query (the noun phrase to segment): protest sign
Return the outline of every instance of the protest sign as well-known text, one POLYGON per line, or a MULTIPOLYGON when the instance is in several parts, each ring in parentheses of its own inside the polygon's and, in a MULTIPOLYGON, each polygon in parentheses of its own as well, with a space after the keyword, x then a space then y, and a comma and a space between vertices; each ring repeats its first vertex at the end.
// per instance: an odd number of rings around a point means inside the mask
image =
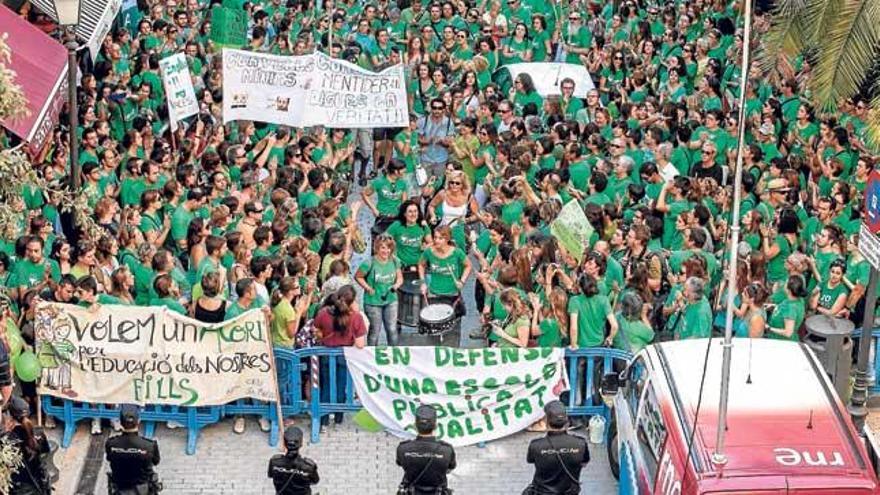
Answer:
POLYGON ((169 114, 170 127, 172 131, 176 130, 178 121, 187 117, 197 114, 199 110, 199 105, 195 95, 186 57, 182 52, 160 60, 160 68, 162 73, 169 114))
POLYGON ((280 56, 224 48, 223 53, 224 93, 223 104, 224 122, 239 120, 252 120, 299 127, 307 127, 320 125, 335 128, 405 127, 408 123, 408 111, 404 71, 401 65, 391 67, 380 73, 373 73, 348 62, 331 58, 321 53, 303 56, 280 56))
POLYGON ((223 49, 223 115, 224 123, 236 120, 252 120, 298 127, 302 125, 305 109, 306 91, 312 83, 314 75, 314 58, 310 56, 288 57, 230 49, 223 49))
POLYGON ((575 83, 574 97, 585 98, 589 90, 594 89, 594 84, 589 73, 583 65, 562 63, 521 63, 505 65, 497 70, 508 70, 512 82, 519 74, 524 73, 531 75, 537 93, 543 97, 553 95, 561 95, 561 81, 567 78, 572 79, 575 83))
POLYGON ((345 356, 358 396, 367 412, 393 434, 404 437, 415 436, 414 413, 419 405, 426 404, 436 408, 438 413, 437 437, 456 446, 470 445, 503 437, 524 429, 542 417, 544 404, 555 399, 568 387, 565 378, 564 350, 560 348, 494 348, 462 349, 443 347, 369 347, 361 349, 345 347, 345 356))
POLYGON ((243 398, 276 401, 274 364, 270 354, 271 336, 262 312, 254 309, 232 320, 216 324, 207 324, 182 316, 163 307, 143 307, 106 305, 90 308, 54 303, 41 303, 36 310, 35 329, 37 353, 42 369, 39 390, 41 394, 93 403, 120 403, 204 406, 220 405, 243 398))
POLYGON ((550 229, 551 233, 557 240, 562 248, 563 248, 580 263, 583 258, 584 251, 589 248, 594 229, 587 219, 583 210, 579 203, 575 200, 571 200, 561 209, 556 219, 551 222, 550 229))
POLYGON ((318 51, 314 56, 316 60, 316 72, 315 83, 308 93, 304 126, 323 125, 334 128, 404 127, 408 125, 408 107, 405 78, 403 66, 399 64, 378 73, 370 72, 344 60, 334 59, 318 51))
POLYGON ((218 5, 213 7, 211 11, 211 26, 210 39, 217 48, 228 47, 241 48, 247 44, 247 16, 245 11, 241 10, 237 10, 218 5))

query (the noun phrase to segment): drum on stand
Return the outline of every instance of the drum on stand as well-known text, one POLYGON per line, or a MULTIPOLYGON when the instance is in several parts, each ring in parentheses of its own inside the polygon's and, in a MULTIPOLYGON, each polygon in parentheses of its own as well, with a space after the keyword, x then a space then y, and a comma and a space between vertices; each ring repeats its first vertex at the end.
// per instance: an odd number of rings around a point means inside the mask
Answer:
POLYGON ((419 316, 419 334, 428 337, 432 340, 436 341, 438 345, 444 345, 444 336, 449 336, 445 345, 459 346, 461 318, 455 314, 453 306, 446 304, 429 304, 421 309, 419 316))

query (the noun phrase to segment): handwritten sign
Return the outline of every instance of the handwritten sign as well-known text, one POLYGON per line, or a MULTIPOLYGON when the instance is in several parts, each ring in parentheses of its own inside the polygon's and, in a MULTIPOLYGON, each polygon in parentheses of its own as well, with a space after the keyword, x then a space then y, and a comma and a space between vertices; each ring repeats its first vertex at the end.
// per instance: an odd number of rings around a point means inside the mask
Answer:
POLYGON ((551 222, 550 229, 551 233, 557 240, 560 246, 564 249, 580 263, 583 259, 584 252, 590 245, 590 240, 593 234, 594 230, 592 226, 587 219, 583 210, 576 200, 571 200, 561 209, 556 219, 551 222))
POLYGON ((559 348, 506 348, 460 349, 444 347, 369 347, 361 349, 345 347, 345 356, 358 396, 367 412, 390 432, 403 437, 415 437, 414 411, 421 404, 430 405, 438 410, 437 437, 456 446, 470 445, 503 437, 524 429, 542 417, 544 404, 555 399, 568 388, 565 377, 564 350, 559 348))
POLYGON ((393 66, 379 73, 370 72, 346 61, 332 58, 318 51, 314 56, 316 60, 316 82, 308 95, 307 125, 324 125, 335 128, 404 127, 408 125, 408 110, 404 70, 402 65, 393 66))
POLYGON ((271 337, 262 311, 252 310, 234 319, 213 326, 174 313, 163 307, 142 307, 103 305, 94 310, 66 304, 42 303, 38 306, 35 324, 38 357, 43 368, 38 390, 41 394, 93 403, 120 403, 204 406, 220 405, 243 398, 275 401, 275 374, 270 352, 271 337))
POLYGON ((194 91, 186 57, 182 52, 160 60, 160 68, 162 73, 169 114, 171 131, 176 131, 178 121, 187 117, 197 114, 199 110, 199 105, 194 91))
POLYGON ((252 120, 301 127, 321 125, 336 128, 402 127, 408 125, 408 111, 403 67, 398 65, 379 73, 371 72, 344 61, 333 59, 321 53, 289 57, 237 50, 223 49, 224 90, 223 107, 224 122, 239 120, 252 120))

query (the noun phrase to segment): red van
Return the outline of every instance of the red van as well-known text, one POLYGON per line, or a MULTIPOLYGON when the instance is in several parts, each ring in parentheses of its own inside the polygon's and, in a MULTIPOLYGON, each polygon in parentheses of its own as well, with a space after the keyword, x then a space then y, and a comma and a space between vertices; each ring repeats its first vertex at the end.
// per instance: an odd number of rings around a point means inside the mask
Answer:
POLYGON ((637 354, 621 374, 605 376, 604 389, 612 390, 614 414, 608 437, 609 458, 614 474, 620 479, 620 494, 825 494, 832 495, 880 493, 875 468, 864 440, 858 436, 847 412, 813 352, 805 344, 765 339, 734 339, 733 345, 724 464, 714 463, 722 358, 722 339, 702 339, 652 344, 637 354), (703 363, 707 363, 703 378, 703 363))

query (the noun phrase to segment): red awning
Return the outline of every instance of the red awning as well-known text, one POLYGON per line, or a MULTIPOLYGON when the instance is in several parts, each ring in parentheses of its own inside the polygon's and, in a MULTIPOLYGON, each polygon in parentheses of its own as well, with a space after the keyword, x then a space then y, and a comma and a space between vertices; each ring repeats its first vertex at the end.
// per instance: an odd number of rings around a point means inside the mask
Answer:
POLYGON ((0 33, 8 34, 6 40, 11 52, 11 59, 7 67, 16 73, 15 81, 21 87, 28 102, 27 107, 29 115, 6 121, 0 121, 2 125, 27 142, 31 151, 39 151, 52 133, 62 107, 66 100, 67 76, 67 51, 59 42, 53 39, 4 6, 0 5, 0 33))

